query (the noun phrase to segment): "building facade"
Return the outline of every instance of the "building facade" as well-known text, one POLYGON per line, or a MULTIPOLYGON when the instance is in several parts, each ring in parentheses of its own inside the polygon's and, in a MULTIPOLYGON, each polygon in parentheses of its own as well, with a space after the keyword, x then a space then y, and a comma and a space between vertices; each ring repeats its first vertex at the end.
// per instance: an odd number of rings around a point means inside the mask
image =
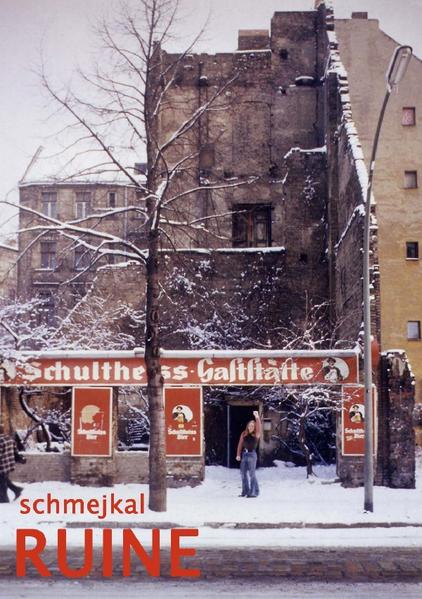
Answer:
MULTIPOLYGON (((171 146, 165 158, 170 164, 184 160, 184 174, 173 181, 172 194, 181 194, 164 215, 162 258, 162 341, 165 349, 319 348, 333 350, 354 348, 360 339, 362 319, 362 254, 364 203, 367 183, 366 146, 362 144, 354 118, 353 98, 332 11, 322 3, 314 11, 274 13, 270 30, 240 31, 237 51, 221 54, 190 54, 182 57, 159 51, 163 70, 173 76, 159 120, 157 135, 162 142, 192 114, 215 97, 211 110, 206 110, 180 143, 171 146), (207 223, 193 232, 173 225, 175 221, 207 223), (194 187, 196 192, 185 196, 182 191, 194 187)), ((414 441, 412 425, 413 394, 410 374, 404 354, 391 351, 384 356, 375 375, 379 393, 378 412, 377 483, 404 487, 414 486, 414 441)), ((281 452, 276 439, 290 432, 281 427, 282 416, 266 395, 249 389, 235 390, 226 385, 205 401, 205 455, 193 460, 170 460, 175 479, 201 478, 205 462, 232 465, 233 444, 244 419, 257 406, 267 424, 260 450, 262 463, 268 463, 281 452)), ((142 247, 142 228, 128 218, 102 215, 110 207, 130 204, 131 187, 96 183, 92 185, 33 183, 29 178, 21 184, 21 203, 54 218, 91 220, 102 230, 129 237, 142 247)), ((45 235, 38 239, 31 230, 21 234, 21 243, 29 248, 18 272, 18 290, 29 294, 38 289, 55 296, 54 288, 70 282, 86 285, 93 280, 92 260, 87 261, 83 237, 58 239, 45 235)), ((89 300, 110 291, 116 301, 123 301, 140 311, 144 303, 144 273, 137 265, 100 265, 89 300)), ((383 278, 380 289, 378 243, 383 230, 375 228, 378 210, 371 215, 373 228, 371 266, 374 297, 372 304, 373 335, 390 351, 389 339, 383 335, 383 278)), ((342 455, 340 423, 337 418, 337 464, 340 480, 349 485, 362 483, 363 457, 342 455)), ((31 229, 34 215, 23 210, 21 228, 31 229)), ((143 328, 136 342, 142 344, 143 328)), ((103 472, 100 459, 97 474, 103 472)))

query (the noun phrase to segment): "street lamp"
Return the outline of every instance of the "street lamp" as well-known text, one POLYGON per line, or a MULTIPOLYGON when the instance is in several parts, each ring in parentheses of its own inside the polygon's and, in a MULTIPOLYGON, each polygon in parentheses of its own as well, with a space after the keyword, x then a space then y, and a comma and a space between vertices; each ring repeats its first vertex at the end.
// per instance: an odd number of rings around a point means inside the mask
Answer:
POLYGON ((364 511, 373 512, 373 486, 374 472, 373 439, 373 413, 372 380, 371 333, 370 292, 370 213, 372 184, 375 165, 375 160, 382 123, 389 98, 392 91, 399 83, 404 76, 412 55, 412 50, 410 46, 404 45, 396 48, 392 56, 386 75, 386 92, 379 116, 371 154, 365 207, 364 230, 363 275, 363 300, 364 322, 364 375, 365 397, 365 417, 364 422, 365 428, 364 486, 364 511))

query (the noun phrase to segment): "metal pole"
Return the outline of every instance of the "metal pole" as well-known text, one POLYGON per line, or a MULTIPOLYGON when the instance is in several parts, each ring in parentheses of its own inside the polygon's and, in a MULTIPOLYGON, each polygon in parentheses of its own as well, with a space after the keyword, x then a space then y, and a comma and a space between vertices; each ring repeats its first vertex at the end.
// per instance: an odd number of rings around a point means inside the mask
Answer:
POLYGON ((364 375, 365 397, 365 417, 364 421, 365 439, 364 474, 364 510, 373 512, 373 491, 374 469, 373 440, 373 413, 371 335, 370 288, 370 232, 371 198, 372 185, 376 155, 381 128, 387 104, 392 90, 387 89, 379 117, 373 144, 369 172, 365 208, 364 231, 363 270, 363 300, 364 322, 364 375))

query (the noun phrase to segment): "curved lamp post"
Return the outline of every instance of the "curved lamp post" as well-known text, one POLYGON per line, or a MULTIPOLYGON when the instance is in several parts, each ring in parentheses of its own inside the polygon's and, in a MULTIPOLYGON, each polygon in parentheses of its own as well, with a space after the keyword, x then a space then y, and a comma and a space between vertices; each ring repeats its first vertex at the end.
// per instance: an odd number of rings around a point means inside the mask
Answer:
POLYGON ((373 485, 374 473, 373 420, 372 375, 371 336, 370 289, 370 218, 371 194, 376 155, 381 128, 388 101, 392 91, 399 83, 404 75, 412 55, 412 50, 410 46, 404 45, 396 48, 392 56, 386 75, 386 92, 379 116, 372 149, 365 205, 363 267, 363 300, 364 322, 364 374, 365 396, 365 418, 364 422, 365 438, 364 479, 364 510, 373 512, 373 485))

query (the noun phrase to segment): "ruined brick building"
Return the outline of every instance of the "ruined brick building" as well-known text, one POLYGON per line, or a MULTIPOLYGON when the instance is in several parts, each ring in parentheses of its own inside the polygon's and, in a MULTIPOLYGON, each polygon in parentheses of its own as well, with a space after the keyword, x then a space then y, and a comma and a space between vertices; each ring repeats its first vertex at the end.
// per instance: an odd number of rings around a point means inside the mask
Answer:
MULTIPOLYGON (((362 227, 367 176, 364 152, 352 114, 353 89, 345 68, 332 11, 321 2, 315 10, 306 12, 276 12, 272 18, 270 30, 239 31, 238 49, 230 54, 187 54, 181 61, 161 50, 163 65, 178 64, 166 107, 160 116, 158 136, 163 139, 188 116, 220 90, 213 110, 206 111, 186 137, 183 147, 176 146, 167 157, 175 162, 185 153, 191 154, 183 176, 174 182, 175 190, 194 183, 198 190, 174 205, 172 217, 208 223, 194 234, 182 229, 172 230, 170 215, 166 231, 171 242, 163 242, 163 282, 167 292, 163 298, 163 346, 167 348, 265 347, 282 348, 287 341, 297 347, 353 348, 359 339, 362 319, 362 227), (312 336, 308 332, 312 318, 319 320, 312 336), (315 317, 314 306, 322 307, 315 317)), ((412 429, 413 392, 409 373, 400 353, 385 356, 376 375, 380 398, 377 482, 394 486, 414 486, 414 439, 412 429)), ((28 181, 21 184, 21 202, 51 214, 85 216, 90 209, 99 227, 130 237, 142 246, 142 236, 135 220, 125 221, 119 216, 99 218, 100 211, 127 203, 134 190, 127 183, 73 184, 28 181)), ((205 407, 205 455, 209 462, 230 464, 229 448, 247 411, 258 405, 269 426, 260 447, 262 460, 270 460, 277 449, 273 439, 278 420, 262 397, 222 389, 218 401, 210 401, 205 407)), ((60 250, 55 239, 45 238, 30 246, 18 274, 18 291, 54 294, 53 288, 83 267, 86 271, 77 284, 85 285, 94 279, 87 253, 72 242, 60 250)), ((91 297, 111 289, 135 308, 142 303, 143 272, 135 264, 101 266, 90 293, 91 297)), ((378 243, 375 208, 372 221, 373 333, 387 351, 391 347, 383 344, 382 295, 379 284, 378 243)), ((346 484, 356 484, 362 479, 362 460, 358 457, 343 457, 337 445, 338 474, 346 484)), ((194 460, 183 472, 200 476, 203 460, 194 460)), ((343 36, 349 25, 342 21, 340 31, 343 36)), ((28 233, 20 242, 28 246, 28 233)), ((131 475, 121 466, 122 477, 131 475)), ((134 480, 142 479, 141 468, 134 480)), ((22 217, 27 227, 29 216, 22 217)))

